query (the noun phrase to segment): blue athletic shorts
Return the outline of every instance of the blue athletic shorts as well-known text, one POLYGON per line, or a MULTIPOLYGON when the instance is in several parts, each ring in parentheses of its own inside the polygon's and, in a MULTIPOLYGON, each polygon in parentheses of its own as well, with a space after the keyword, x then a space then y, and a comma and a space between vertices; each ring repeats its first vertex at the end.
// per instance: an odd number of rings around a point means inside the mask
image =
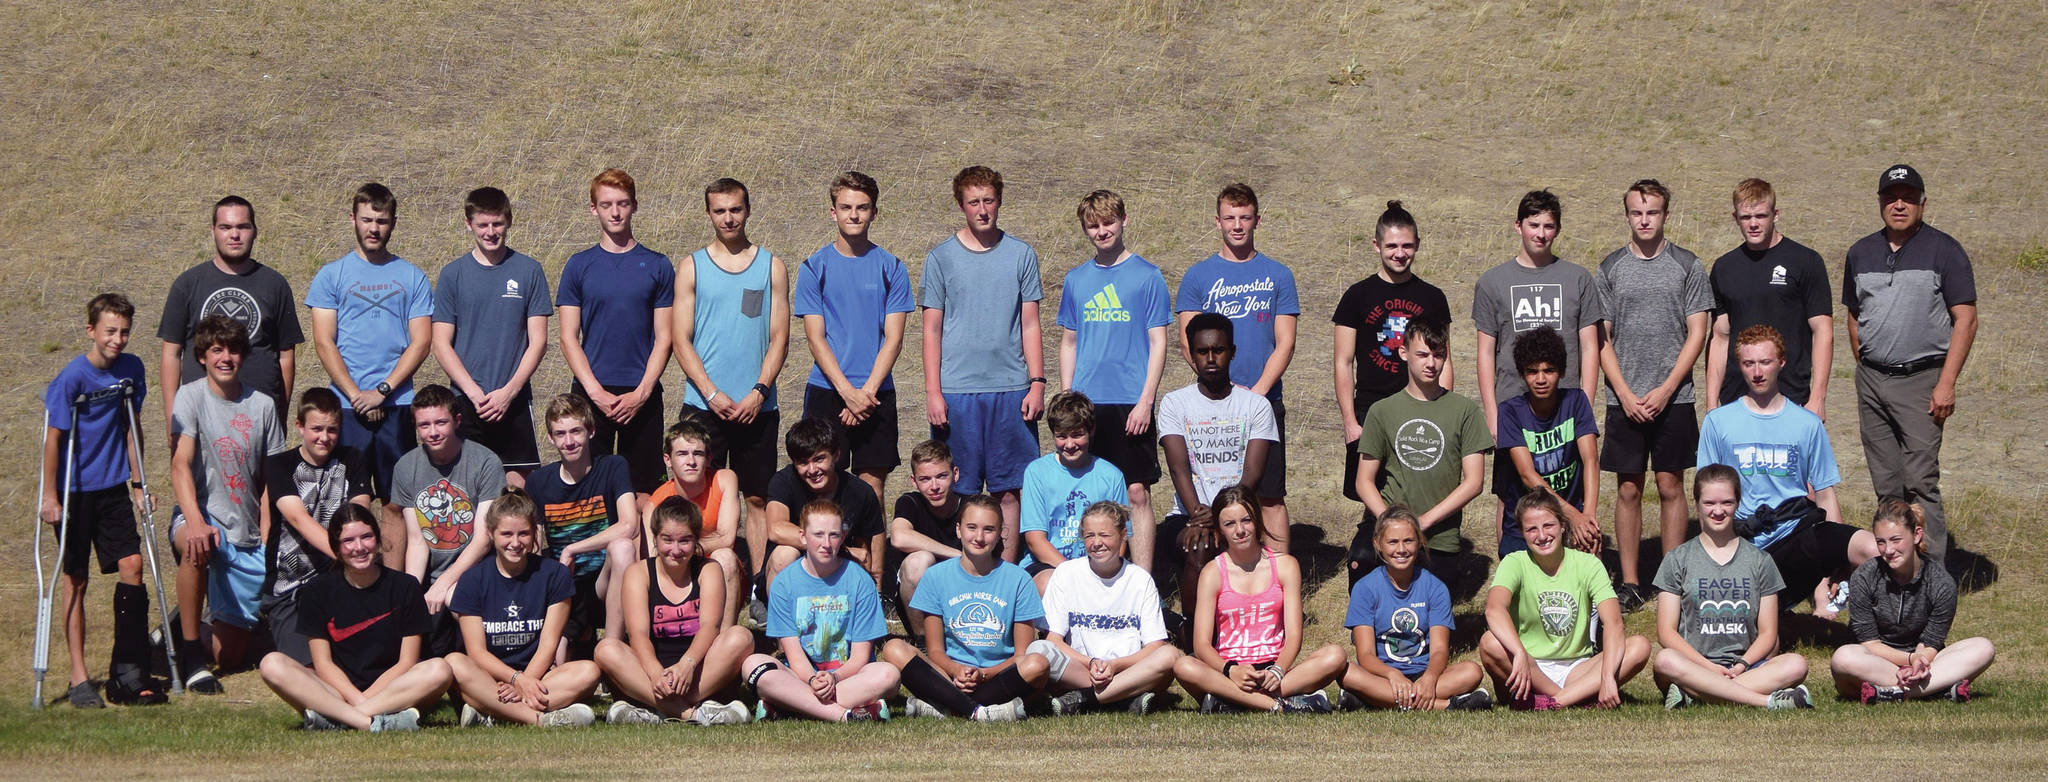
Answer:
POLYGON ((1037 391, 1035 385, 1022 390, 1003 392, 944 394, 948 421, 947 427, 931 427, 932 438, 948 443, 960 476, 954 491, 967 495, 985 491, 991 494, 1021 489, 1023 473, 1030 462, 1039 456, 1037 425, 1022 418, 1021 407, 1026 394, 1037 391))
POLYGON ((209 609, 213 620, 230 624, 243 629, 252 629, 256 625, 260 608, 260 596, 265 572, 266 550, 263 544, 247 547, 224 542, 216 547, 207 571, 209 609))

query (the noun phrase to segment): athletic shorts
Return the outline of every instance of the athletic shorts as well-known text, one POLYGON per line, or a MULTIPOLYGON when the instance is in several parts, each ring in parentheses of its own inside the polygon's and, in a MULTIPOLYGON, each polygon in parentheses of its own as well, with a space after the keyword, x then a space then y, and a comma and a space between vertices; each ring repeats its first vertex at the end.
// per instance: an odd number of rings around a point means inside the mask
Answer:
POLYGON ((298 618, 297 593, 295 589, 291 594, 271 597, 263 610, 264 617, 268 624, 274 648, 300 664, 308 666, 312 665, 308 637, 299 631, 297 626, 298 618))
POLYGON ((1557 660, 1536 659, 1537 670, 1559 688, 1563 688, 1571 673, 1579 666, 1593 658, 1589 656, 1581 658, 1557 660))
POLYGON ((492 451, 508 470, 531 470, 541 465, 531 410, 531 391, 517 395, 509 404, 505 414, 496 421, 486 421, 477 413, 473 403, 464 394, 456 394, 458 411, 461 416, 460 435, 464 440, 476 442, 492 451))
MULTIPOLYGON (((1363 502, 1356 488, 1356 481, 1360 459, 1357 452, 1357 440, 1346 441, 1343 452, 1344 466, 1344 475, 1341 490, 1344 497, 1353 501, 1363 502)), ((1354 409, 1359 420, 1363 422, 1371 406, 1387 396, 1362 393, 1354 396, 1354 409)), ((1387 481, 1389 471, 1382 468, 1377 475, 1376 484, 1383 492, 1387 481)))
POLYGON ((1037 391, 1036 385, 1015 391, 979 393, 943 394, 949 424, 931 428, 931 437, 949 444, 960 476, 954 490, 964 495, 986 492, 991 494, 1020 490, 1025 469, 1039 454, 1037 423, 1022 419, 1021 408, 1025 395, 1037 391))
MULTIPOLYGON (((99 490, 70 493, 61 567, 62 573, 77 579, 86 579, 89 551, 97 551, 101 574, 116 573, 120 559, 140 554, 141 543, 136 526, 136 516, 129 490, 124 484, 99 490)), ((54 540, 60 530, 53 525, 51 531, 54 540)))
POLYGON ((740 492, 746 496, 760 497, 765 495, 781 454, 779 410, 760 410, 752 423, 744 424, 721 418, 707 409, 685 404, 679 410, 678 421, 692 421, 709 433, 711 442, 707 444, 712 468, 717 469, 731 468, 736 473, 740 492))
POLYGON ((369 422, 356 412, 345 410, 342 418, 341 445, 354 448, 363 454, 370 472, 373 498, 387 502, 391 499, 393 472, 399 459, 417 445, 413 412, 409 406, 385 406, 383 418, 376 422, 369 422))
POLYGON ((1603 471, 1619 473, 1643 473, 1646 464, 1655 472, 1682 472, 1696 465, 1699 426, 1692 403, 1672 403, 1657 418, 1641 423, 1631 420, 1618 405, 1608 405, 1600 448, 1600 466, 1603 471))
POLYGON ((1822 581, 1850 567, 1847 552, 1853 538, 1860 528, 1837 522, 1822 521, 1799 529, 1765 549, 1780 571, 1786 589, 1781 593, 1780 608, 1787 609, 1811 598, 1813 591, 1822 581))
MULTIPOLYGON (((899 419, 896 393, 894 389, 880 389, 876 395, 877 405, 859 425, 845 429, 849 447, 849 458, 843 462, 855 473, 872 472, 889 472, 901 464, 901 457, 898 449, 899 419)), ((805 388, 803 416, 807 418, 823 418, 837 423, 846 404, 834 389, 806 384, 805 388)))
POLYGON ((1258 496, 1263 499, 1278 499, 1286 496, 1287 451, 1286 446, 1286 406, 1281 400, 1271 400, 1278 441, 1269 441, 1264 468, 1258 488, 1258 496))
MULTIPOLYGON (((580 383, 572 383, 570 392, 590 402, 596 421, 596 429, 589 444, 593 457, 616 453, 627 459, 631 484, 636 492, 649 495, 665 480, 666 466, 662 456, 666 448, 664 429, 665 410, 661 383, 656 383, 646 401, 628 422, 621 424, 604 415, 590 399, 580 383)), ((624 394, 634 390, 629 386, 602 386, 609 394, 624 394)))
POLYGON ((575 592, 570 601, 568 616, 561 636, 574 647, 587 634, 603 628, 605 620, 605 600, 598 592, 597 584, 599 573, 594 572, 587 575, 578 575, 573 578, 575 592))
POLYGON ((266 559, 265 547, 260 544, 248 547, 222 542, 215 549, 207 570, 208 606, 212 621, 226 623, 246 630, 255 628, 259 617, 261 599, 260 595, 265 575, 266 559))
POLYGON ((1095 425, 1090 442, 1090 451, 1096 456, 1108 461, 1120 470, 1128 484, 1154 485, 1161 479, 1161 471, 1158 454, 1158 439, 1156 423, 1152 423, 1140 434, 1130 435, 1124 430, 1134 405, 1096 404, 1094 408, 1095 425))
MULTIPOLYGON (((421 650, 419 658, 423 660, 443 657, 452 653, 466 651, 458 620, 453 611, 444 606, 440 612, 428 615, 429 629, 422 637, 421 650)), ((493 566, 488 561, 479 566, 493 566)))

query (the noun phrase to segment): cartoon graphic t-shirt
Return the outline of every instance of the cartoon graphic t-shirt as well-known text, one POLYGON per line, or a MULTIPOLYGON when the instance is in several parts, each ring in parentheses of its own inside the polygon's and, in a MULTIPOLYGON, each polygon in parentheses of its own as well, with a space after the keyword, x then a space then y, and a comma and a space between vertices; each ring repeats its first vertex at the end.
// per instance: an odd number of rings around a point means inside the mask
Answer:
MULTIPOLYGON (((1080 518, 1089 506, 1101 500, 1129 505, 1127 485, 1120 471, 1106 459, 1090 457, 1090 464, 1079 469, 1069 468, 1060 462, 1057 453, 1036 458, 1026 469, 1021 496, 1020 528, 1022 533, 1037 532, 1045 534, 1050 545, 1068 560, 1086 556, 1080 541, 1080 518)), ((1036 560, 1027 551, 1019 564, 1027 567, 1036 560)))
POLYGON ((431 585, 458 557, 471 538, 481 504, 497 497, 504 488, 504 469, 499 458, 487 448, 474 442, 465 441, 456 461, 446 464, 434 463, 423 446, 404 455, 394 467, 392 502, 416 512, 421 535, 429 550, 428 569, 423 583, 431 585))

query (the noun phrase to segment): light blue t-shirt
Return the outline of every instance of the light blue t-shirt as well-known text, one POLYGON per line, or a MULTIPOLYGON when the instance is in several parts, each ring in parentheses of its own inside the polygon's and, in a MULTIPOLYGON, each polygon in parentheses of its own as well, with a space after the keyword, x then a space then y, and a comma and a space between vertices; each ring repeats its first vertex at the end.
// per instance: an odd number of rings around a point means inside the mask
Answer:
POLYGON ((919 306, 943 311, 942 327, 943 353, 940 374, 942 391, 949 394, 1004 392, 1026 389, 1030 384, 1022 351, 1021 303, 1042 301, 1043 295, 1038 259, 1032 246, 1006 232, 994 247, 982 252, 969 251, 954 234, 927 255, 920 282, 919 306))
POLYGON ((912 600, 912 608, 944 619, 946 656, 957 662, 979 668, 1000 665, 1015 653, 1013 630, 1016 622, 1038 623, 1045 614, 1033 580, 1020 565, 999 561, 991 573, 978 577, 967 574, 958 557, 936 564, 925 573, 912 600))
POLYGON ((851 658, 851 644, 883 638, 888 634, 876 585, 865 570, 840 559, 837 573, 824 579, 811 575, 801 558, 780 571, 770 585, 766 634, 771 638, 797 637, 807 657, 818 670, 834 670, 851 658))
MULTIPOLYGON (((1088 465, 1079 469, 1071 469, 1060 462, 1057 452, 1046 454, 1032 461, 1026 468, 1021 493, 1020 531, 1024 533, 1035 531, 1045 533, 1051 545, 1069 559, 1084 558, 1085 551, 1080 539, 1081 519, 1087 508, 1099 500, 1129 505, 1126 481, 1120 470, 1107 460, 1090 456, 1088 465)), ((1035 561, 1027 550, 1019 563, 1027 566, 1035 561)))
MULTIPOLYGON (((1233 321, 1236 352, 1230 371, 1232 383, 1253 388, 1262 376, 1265 364, 1275 349, 1274 319, 1278 316, 1299 315, 1300 310, 1294 276, 1288 267, 1258 252, 1245 262, 1233 262, 1214 254, 1190 268, 1181 281, 1174 306, 1175 312, 1212 312, 1225 315, 1233 321)), ((1283 385, 1276 381, 1268 399, 1279 399, 1283 385)))
MULTIPOLYGON (((759 381, 762 365, 769 348, 770 319, 773 314, 772 275, 778 262, 766 248, 757 246, 755 256, 744 270, 734 274, 719 267, 704 248, 691 254, 695 283, 692 342, 715 389, 735 400, 745 397, 759 381)), ((703 392, 692 382, 686 382, 685 403, 703 409, 710 409, 703 392)), ((761 411, 778 410, 777 395, 771 390, 763 401, 761 411)))
POLYGON ((465 253, 442 268, 435 288, 433 322, 455 325, 453 348, 463 367, 486 393, 508 384, 528 346, 526 322, 531 317, 548 317, 552 312, 551 295, 543 268, 535 259, 514 250, 500 263, 489 267, 476 260, 474 253, 465 253))
POLYGON ((1134 253, 1115 265, 1103 266, 1091 260, 1076 267, 1065 278, 1058 313, 1058 326, 1076 333, 1076 360, 1073 387, 1097 404, 1134 405, 1142 396, 1149 355, 1148 330, 1173 323, 1168 290, 1159 268, 1134 253))
POLYGON ((1379 567, 1353 585, 1345 618, 1345 628, 1372 627, 1375 638, 1374 651, 1382 662, 1409 677, 1424 673, 1430 661, 1429 632, 1436 626, 1455 629, 1451 597, 1445 583, 1426 570, 1417 570, 1407 590, 1399 590, 1393 584, 1384 567, 1379 567))
MULTIPOLYGON (((805 260, 798 271, 793 292, 792 314, 799 319, 810 314, 823 316, 826 341, 848 382, 858 386, 867 382, 884 338, 884 323, 888 314, 913 312, 914 306, 906 267, 900 259, 875 244, 859 257, 849 257, 839 253, 833 244, 828 243, 805 260)), ((832 388, 823 371, 814 365, 807 382, 811 387, 832 388)), ((893 389, 893 378, 886 376, 879 388, 893 389)))
MULTIPOLYGON (((1821 418, 1804 408, 1785 399, 1779 412, 1769 415, 1752 412, 1744 398, 1710 411, 1702 423, 1696 455, 1697 465, 1724 464, 1735 467, 1740 476, 1741 498, 1737 518, 1750 519, 1760 508, 1776 506, 1789 499, 1831 487, 1841 482, 1837 462, 1821 418)), ((1797 519, 1789 519, 1770 529, 1759 531, 1751 541, 1760 548, 1767 548, 1796 529, 1797 519)))
MULTIPOLYGON (((134 354, 120 353, 106 370, 95 367, 85 355, 73 358, 47 386, 44 397, 48 426, 64 434, 57 445, 60 461, 73 452, 68 441, 75 436, 78 442, 75 452, 76 491, 88 492, 117 487, 130 480, 127 438, 131 412, 123 410, 124 386, 134 391, 127 403, 135 414, 140 414, 146 391, 144 363, 134 354), (86 398, 82 406, 76 403, 81 394, 86 398)), ((59 460, 57 491, 63 494, 66 471, 59 460)))
MULTIPOLYGON (((307 291, 307 308, 335 310, 337 319, 336 346, 357 388, 370 389, 388 377, 411 342, 407 326, 412 318, 432 317, 434 309, 433 289, 423 270, 396 256, 382 264, 372 264, 353 251, 319 269, 307 291)), ((410 405, 414 392, 410 377, 383 402, 385 407, 410 405)), ((351 407, 350 398, 335 387, 344 407, 351 407)))
POLYGON ((563 269, 556 298, 557 307, 580 307, 580 342, 596 380, 604 386, 637 386, 645 373, 654 345, 654 320, 656 310, 673 306, 674 266, 667 256, 637 244, 623 253, 613 253, 598 244, 572 255, 563 269))

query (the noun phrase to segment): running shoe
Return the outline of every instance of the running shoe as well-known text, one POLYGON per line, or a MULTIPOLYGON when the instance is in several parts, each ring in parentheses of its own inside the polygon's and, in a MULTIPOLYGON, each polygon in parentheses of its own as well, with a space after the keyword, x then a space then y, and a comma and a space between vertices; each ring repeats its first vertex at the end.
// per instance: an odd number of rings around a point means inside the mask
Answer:
POLYGON ((942 719, 948 716, 946 712, 940 710, 915 696, 910 696, 905 700, 904 715, 910 718, 937 718, 942 719))
POLYGON ((303 712, 303 729, 309 731, 336 731, 348 729, 346 725, 336 722, 313 710, 308 709, 303 712))
POLYGON ((1664 705, 1667 710, 1676 710, 1694 705, 1696 701, 1691 695, 1687 693, 1675 683, 1667 684, 1665 692, 1664 705))
POLYGON ((1366 709, 1369 705, 1359 696, 1348 690, 1340 690, 1340 696, 1337 703, 1338 710, 1346 712, 1366 709))
POLYGON ((973 720, 977 722, 1016 722, 1025 719, 1026 715, 1025 703, 1021 697, 1001 704, 983 705, 976 709, 972 716, 973 720))
POLYGON ((1971 698, 1970 679, 1963 679, 1952 685, 1945 694, 1946 699, 1956 703, 1967 703, 1971 698))
POLYGON ((562 709, 546 713, 540 716, 538 723, 540 727, 580 727, 589 726, 595 723, 595 715, 593 709, 584 703, 574 703, 562 709))
POLYGON ((1079 714, 1097 704, 1091 691, 1084 689, 1078 689, 1063 693, 1051 699, 1052 712, 1058 716, 1071 716, 1079 714))
POLYGON ((750 720, 751 712, 741 701, 735 700, 721 704, 715 701, 708 701, 698 706, 694 718, 697 725, 710 726, 744 724, 750 720))
POLYGON ((1128 700, 1126 708, 1131 715, 1142 716, 1152 713, 1154 708, 1155 694, 1150 692, 1144 692, 1128 700))
POLYGON ((458 725, 462 727, 493 727, 496 723, 494 718, 481 712, 465 702, 461 710, 458 725))
POLYGON ((1494 704, 1490 693, 1482 687, 1450 698, 1447 705, 1447 710, 1466 710, 1483 711, 1492 709, 1494 704))
POLYGON ((1806 687, 1802 684, 1794 687, 1780 689, 1769 694, 1766 707, 1770 710, 1810 709, 1814 707, 1810 694, 1806 687))
POLYGON ((1632 613, 1640 609, 1646 602, 1645 590, 1638 584, 1624 582, 1615 585, 1614 590, 1623 614, 1632 613))
POLYGON ((1860 702, 1867 705, 1904 702, 1905 698, 1905 691, 1898 687, 1877 687, 1865 681, 1860 687, 1860 702))
POLYGON ((414 708, 408 708, 397 712, 378 715, 371 719, 370 732, 410 732, 419 730, 419 712, 414 708))
MULTIPOLYGON (((662 715, 624 700, 613 702, 606 715, 606 722, 613 725, 632 724, 661 724, 666 720, 662 715)), ((708 702, 698 707, 700 712, 712 702, 708 702)))
POLYGON ((886 721, 890 718, 885 702, 877 700, 851 708, 846 713, 844 721, 849 722, 869 722, 886 721))

